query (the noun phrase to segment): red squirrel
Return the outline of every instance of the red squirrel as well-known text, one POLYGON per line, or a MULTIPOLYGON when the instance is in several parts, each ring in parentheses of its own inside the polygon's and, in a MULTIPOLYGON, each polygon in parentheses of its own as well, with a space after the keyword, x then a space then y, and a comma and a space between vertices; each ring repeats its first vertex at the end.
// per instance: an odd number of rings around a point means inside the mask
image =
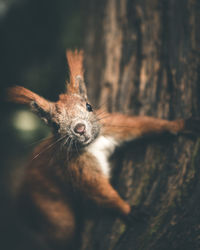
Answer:
POLYGON ((46 245, 48 249, 75 249, 74 244, 80 231, 82 221, 82 217, 87 211, 87 204, 91 203, 96 206, 109 211, 128 221, 134 214, 134 209, 125 201, 120 196, 110 183, 110 171, 109 158, 116 148, 125 142, 149 135, 160 134, 167 132, 174 134, 192 132, 199 132, 200 128, 200 124, 199 119, 183 119, 171 121, 144 116, 140 117, 136 117, 115 113, 106 113, 99 110, 94 110, 88 100, 86 88, 84 81, 83 60, 83 51, 67 51, 67 58, 70 71, 70 81, 65 84, 67 88, 66 93, 60 95, 57 102, 51 102, 23 87, 17 86, 9 89, 9 97, 11 101, 23 104, 28 104, 34 112, 52 128, 52 137, 43 142, 37 146, 27 167, 17 200, 18 208, 19 212, 26 222, 28 226, 35 231, 46 245))

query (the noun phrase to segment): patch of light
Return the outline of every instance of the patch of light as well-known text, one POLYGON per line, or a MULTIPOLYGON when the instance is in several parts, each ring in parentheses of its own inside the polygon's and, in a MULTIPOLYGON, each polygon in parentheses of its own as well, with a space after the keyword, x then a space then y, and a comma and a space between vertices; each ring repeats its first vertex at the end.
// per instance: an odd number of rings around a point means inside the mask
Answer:
POLYGON ((19 130, 24 131, 30 132, 35 130, 39 128, 39 122, 36 116, 30 112, 23 110, 15 113, 13 117, 13 124, 15 128, 19 130))
POLYGON ((0 18, 4 18, 9 10, 13 5, 21 4, 23 1, 21 0, 0 0, 0 18))
POLYGON ((5 15, 6 11, 7 11, 8 7, 6 3, 7 2, 0 1, 0 17, 4 15, 5 15))

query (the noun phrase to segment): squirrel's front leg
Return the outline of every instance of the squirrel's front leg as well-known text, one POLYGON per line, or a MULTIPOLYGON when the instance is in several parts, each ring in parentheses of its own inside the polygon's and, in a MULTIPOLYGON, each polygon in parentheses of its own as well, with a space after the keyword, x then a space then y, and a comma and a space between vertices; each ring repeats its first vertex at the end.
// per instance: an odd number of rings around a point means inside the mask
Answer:
POLYGON ((110 211, 120 217, 125 218, 130 214, 131 210, 131 206, 127 202, 123 200, 117 192, 112 186, 109 182, 109 179, 99 170, 97 161, 90 154, 86 153, 85 155, 80 156, 78 160, 71 166, 71 170, 76 174, 70 173, 77 179, 73 183, 73 185, 77 185, 75 187, 81 195, 82 200, 90 200, 99 207, 106 210, 110 211))
POLYGON ((180 119, 172 121, 156 118, 145 116, 135 116, 137 117, 132 116, 124 115, 117 113, 112 114, 108 115, 100 120, 102 124, 102 130, 104 135, 110 136, 114 138, 120 142, 133 140, 142 137, 150 135, 162 134, 163 133, 168 132, 175 135, 181 133, 185 134, 187 133, 196 134, 200 134, 200 118, 180 119))
POLYGON ((71 171, 75 173, 70 174, 77 180, 73 182, 74 187, 79 190, 77 191, 81 194, 81 198, 85 200, 90 200, 100 208, 108 211, 124 220, 128 224, 138 220, 141 221, 147 218, 146 217, 147 213, 144 208, 140 208, 136 206, 130 206, 127 202, 123 200, 115 189, 111 185, 108 178, 101 173, 101 171, 98 171, 98 164, 94 158, 90 154, 86 153, 87 154, 82 155, 77 159, 75 163, 71 165, 71 171))

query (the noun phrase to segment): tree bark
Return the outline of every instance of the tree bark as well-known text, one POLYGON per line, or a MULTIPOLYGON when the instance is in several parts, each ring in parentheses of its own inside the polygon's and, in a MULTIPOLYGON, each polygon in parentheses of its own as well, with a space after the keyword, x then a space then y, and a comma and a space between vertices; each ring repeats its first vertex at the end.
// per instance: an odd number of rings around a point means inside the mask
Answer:
MULTIPOLYGON (((85 42, 85 51, 86 57, 85 64, 90 100, 97 105, 102 104, 109 112, 117 111, 134 115, 148 115, 156 117, 169 119, 186 118, 200 115, 200 4, 199 0, 110 0, 94 1, 88 3, 89 9, 87 13, 88 19, 85 42)), ((150 206, 150 215, 146 221, 137 221, 129 228, 120 220, 103 214, 92 220, 87 221, 83 234, 82 250, 91 249, 100 250, 159 249, 200 249, 200 203, 199 199, 200 187, 199 177, 200 145, 200 138, 194 137, 182 137, 164 136, 160 138, 152 138, 131 143, 118 150, 112 158, 113 168, 113 184, 118 191, 131 205, 150 206)))

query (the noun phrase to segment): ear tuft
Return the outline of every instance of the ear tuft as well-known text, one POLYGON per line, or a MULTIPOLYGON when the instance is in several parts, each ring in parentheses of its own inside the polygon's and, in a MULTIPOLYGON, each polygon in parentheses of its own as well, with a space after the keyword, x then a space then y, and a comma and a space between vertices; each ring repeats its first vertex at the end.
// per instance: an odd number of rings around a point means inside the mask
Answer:
POLYGON ((8 101, 10 101, 23 104, 30 104, 30 102, 36 99, 36 97, 34 93, 23 87, 19 86, 14 86, 16 87, 12 87, 7 90, 8 95, 7 96, 8 101))
POLYGON ((76 86, 78 86, 79 92, 79 93, 83 98, 83 99, 87 100, 87 91, 83 78, 79 75, 77 76, 76 77, 76 86))
POLYGON ((42 109, 47 110, 49 107, 49 102, 45 99, 31 91, 23 87, 19 86, 15 86, 8 89, 7 94, 8 92, 8 101, 11 101, 16 103, 32 105, 32 103, 37 103, 37 107, 38 106, 42 109))
POLYGON ((19 86, 15 86, 8 89, 8 100, 11 101, 22 104, 26 104, 30 106, 33 112, 34 112, 43 120, 47 123, 51 120, 51 115, 54 103, 48 101, 42 97, 27 89, 23 87, 19 86))
POLYGON ((83 72, 84 74, 83 67, 83 50, 78 51, 77 48, 74 52, 70 50, 68 50, 66 51, 66 55, 69 67, 70 73, 70 83, 71 81, 72 85, 75 85, 76 77, 76 76, 80 75, 83 79, 83 72))
POLYGON ((83 50, 78 51, 77 48, 74 52, 70 50, 68 50, 66 51, 66 55, 69 67, 70 73, 70 83, 67 83, 67 89, 68 93, 75 93, 80 95, 85 99, 87 99, 87 93, 84 81, 83 59, 83 50))
POLYGON ((66 55, 70 72, 70 83, 68 87, 69 90, 70 88, 70 91, 76 92, 79 87, 77 84, 77 77, 83 78, 81 79, 84 80, 83 74, 84 76, 83 63, 83 50, 78 51, 77 48, 74 52, 70 50, 68 50, 66 51, 66 55))

